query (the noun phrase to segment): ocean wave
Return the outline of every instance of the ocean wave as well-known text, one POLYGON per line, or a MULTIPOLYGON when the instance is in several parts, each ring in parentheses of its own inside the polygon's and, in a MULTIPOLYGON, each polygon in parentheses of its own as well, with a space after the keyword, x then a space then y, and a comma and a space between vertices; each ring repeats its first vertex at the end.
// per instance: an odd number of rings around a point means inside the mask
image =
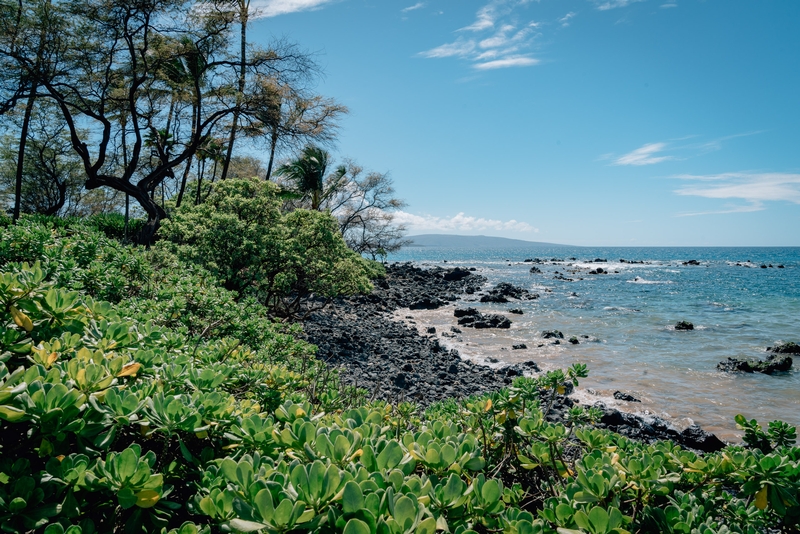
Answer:
POLYGON ((659 285, 664 284, 672 284, 672 281, 663 281, 647 280, 641 277, 637 276, 633 280, 629 280, 628 283, 641 284, 659 285))

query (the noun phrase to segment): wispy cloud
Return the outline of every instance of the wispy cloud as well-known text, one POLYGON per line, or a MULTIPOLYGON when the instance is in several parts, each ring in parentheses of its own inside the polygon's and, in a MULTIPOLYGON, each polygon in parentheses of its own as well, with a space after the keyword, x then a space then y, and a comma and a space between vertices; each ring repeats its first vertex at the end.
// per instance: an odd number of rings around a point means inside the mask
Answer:
POLYGON ((468 56, 476 47, 476 43, 471 40, 465 40, 461 39, 452 43, 444 44, 420 54, 425 57, 430 58, 463 57, 468 56))
POLYGON ((699 148, 705 151, 713 151, 720 150, 722 147, 724 142, 733 139, 755 135, 764 133, 764 130, 760 130, 756 131, 730 135, 717 138, 710 141, 704 142, 699 145, 699 148))
POLYGON ((534 58, 529 51, 537 35, 537 29, 542 24, 532 21, 520 22, 519 9, 534 0, 491 0, 478 10, 472 23, 455 31, 460 35, 456 40, 420 53, 421 57, 432 58, 457 57, 470 61, 476 70, 487 70, 514 67, 526 67, 538 64, 540 61, 534 58))
POLYGON ((676 8, 677 6, 677 4, 673 3, 665 3, 660 6, 660 8, 676 8))
POLYGON ((598 160, 612 160, 612 165, 633 165, 637 166, 654 164, 670 160, 683 160, 704 155, 710 152, 721 150, 728 141, 739 138, 757 135, 765 132, 765 130, 758 130, 714 138, 706 141, 700 135, 689 135, 677 138, 672 138, 664 142, 648 143, 639 148, 621 156, 610 153, 601 155, 598 160))
POLYGON ((452 217, 440 217, 429 215, 415 215, 402 211, 394 212, 394 221, 414 231, 428 231, 432 230, 445 232, 456 231, 481 231, 485 230, 506 231, 526 233, 537 233, 538 229, 525 222, 510 220, 506 221, 482 218, 466 215, 462 212, 452 217))
POLYGON ((598 10, 608 10, 612 9, 625 7, 632 3, 640 2, 645 0, 592 0, 596 5, 598 10))
POLYGON ((570 25, 569 21, 576 16, 576 12, 569 12, 563 17, 559 19, 559 24, 560 22, 562 27, 566 27, 570 25))
POLYGON ((675 178, 691 181, 696 183, 675 190, 676 194, 687 196, 696 196, 714 199, 737 199, 749 202, 752 209, 739 208, 735 211, 754 211, 758 209, 763 209, 763 203, 770 201, 786 201, 800 205, 800 174, 786 173, 727 173, 715 175, 680 175, 675 178))
POLYGON ((336 0, 255 0, 252 5, 259 17, 267 18, 297 12, 311 10, 320 8, 322 5, 330 3, 336 0))
POLYGON ((425 6, 424 2, 419 2, 415 4, 402 9, 401 12, 407 13, 408 12, 419 9, 425 6))
MULTIPOLYGON (((457 36, 453 41, 419 53, 420 57, 433 58, 456 57, 471 64, 474 69, 478 71, 512 67, 530 67, 543 62, 536 58, 538 49, 548 41, 547 36, 571 25, 574 18, 580 14, 580 10, 570 11, 562 16, 533 22, 525 9, 541 0, 484 0, 483 5, 476 11, 474 20, 467 25, 453 30, 457 36)), ((644 0, 588 0, 595 8, 602 11, 625 7, 644 0)))
POLYGON ((479 70, 488 70, 501 68, 533 66, 541 62, 537 59, 528 57, 510 57, 502 59, 489 61, 476 64, 473 67, 479 70))
POLYGON ((666 143, 649 143, 618 158, 614 161, 614 165, 633 165, 638 166, 649 165, 672 159, 672 156, 658 156, 657 154, 663 151, 667 147, 666 143))
POLYGON ((497 14, 498 8, 503 2, 494 1, 479 10, 476 16, 476 20, 470 25, 460 29, 460 31, 472 31, 477 32, 489 29, 493 27, 497 18, 497 14))

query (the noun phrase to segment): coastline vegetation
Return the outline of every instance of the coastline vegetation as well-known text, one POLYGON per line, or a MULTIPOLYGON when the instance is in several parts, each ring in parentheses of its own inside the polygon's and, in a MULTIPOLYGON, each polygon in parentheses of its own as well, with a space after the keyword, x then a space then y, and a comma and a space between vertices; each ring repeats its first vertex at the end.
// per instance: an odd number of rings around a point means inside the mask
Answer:
MULTIPOLYGON (((483 396, 438 403, 423 411, 415 404, 368 401, 367 392, 340 384, 336 372, 314 358, 314 347, 297 338, 298 327, 281 318, 282 307, 263 306, 264 289, 257 281, 236 291, 226 288, 219 257, 196 262, 199 250, 216 242, 167 237, 149 249, 122 244, 88 222, 23 218, 0 229, 0 295, 3 317, 0 327, 0 524, 5 532, 168 532, 334 532, 359 533, 510 532, 514 533, 739 532, 797 531, 799 518, 800 452, 793 427, 774 421, 765 431, 754 421, 736 419, 745 430, 745 444, 703 456, 668 442, 640 443, 592 426, 598 415, 593 409, 573 408, 562 423, 545 419, 555 395, 588 373, 584 365, 513 381, 512 387, 483 396)), ((231 183, 220 191, 230 204, 260 202, 257 195, 240 195, 251 183, 231 183)), ((324 224, 309 214, 280 222, 299 235, 305 225, 324 224)), ((352 279, 379 275, 380 268, 349 261, 352 279)), ((336 257, 343 249, 330 246, 319 253, 336 257)), ((174 218, 178 227, 197 213, 187 209, 187 219, 174 218)), ((343 289, 368 292, 368 283, 343 289)), ((304 284, 302 277, 286 274, 291 283, 304 284)), ((164 235, 183 235, 166 225, 164 235)), ((247 209, 236 212, 247 221, 247 209)))

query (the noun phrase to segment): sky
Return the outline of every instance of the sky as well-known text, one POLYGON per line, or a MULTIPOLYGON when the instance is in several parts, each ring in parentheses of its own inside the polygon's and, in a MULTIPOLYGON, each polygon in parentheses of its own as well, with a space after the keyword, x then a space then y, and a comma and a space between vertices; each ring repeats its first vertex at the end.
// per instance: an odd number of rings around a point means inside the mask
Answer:
POLYGON ((585 246, 800 246, 800 16, 799 0, 252 0, 260 15, 248 30, 258 44, 284 36, 312 54, 325 73, 314 90, 347 106, 351 112, 344 120, 334 156, 352 158, 368 169, 391 174, 399 197, 408 203, 395 219, 407 225, 410 234, 439 233, 495 236, 585 246))

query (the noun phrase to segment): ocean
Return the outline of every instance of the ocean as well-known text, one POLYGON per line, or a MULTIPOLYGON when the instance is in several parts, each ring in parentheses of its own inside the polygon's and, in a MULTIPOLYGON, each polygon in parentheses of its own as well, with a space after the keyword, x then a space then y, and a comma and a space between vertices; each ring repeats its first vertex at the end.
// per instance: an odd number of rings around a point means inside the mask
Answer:
POLYGON ((767 358, 767 348, 790 340, 800 344, 800 248, 597 248, 560 246, 486 250, 419 247, 408 247, 389 257, 389 262, 412 262, 421 266, 472 267, 488 279, 487 289, 505 281, 540 295, 538 299, 501 304, 460 301, 458 307, 472 306, 484 313, 501 313, 514 322, 509 330, 475 330, 461 327, 461 333, 449 338, 450 328, 457 325, 452 305, 436 310, 401 310, 395 315, 425 332, 432 325, 445 346, 457 349, 464 358, 495 366, 532 360, 543 370, 564 368, 576 362, 588 364, 590 375, 582 381, 575 395, 583 404, 601 402, 629 412, 665 418, 679 429, 695 423, 725 439, 737 441, 741 438, 733 419, 740 413, 763 424, 778 419, 800 427, 800 362, 796 356, 792 371, 773 375, 720 372, 715 366, 729 357, 767 358), (558 345, 542 337, 542 331, 559 330, 565 335, 558 345), (641 403, 619 401, 612 396, 616 390, 636 397, 641 403), (695 330, 681 332, 673 327, 679 320, 693 323, 695 330), (524 315, 508 314, 510 308, 522 308, 524 315), (575 346, 566 340, 575 335, 581 342, 575 346), (609 274, 588 274, 599 267, 609 274), (514 344, 525 344, 527 349, 511 349, 514 344), (694 259, 699 265, 683 264, 694 259), (534 265, 541 273, 529 272, 534 265))

